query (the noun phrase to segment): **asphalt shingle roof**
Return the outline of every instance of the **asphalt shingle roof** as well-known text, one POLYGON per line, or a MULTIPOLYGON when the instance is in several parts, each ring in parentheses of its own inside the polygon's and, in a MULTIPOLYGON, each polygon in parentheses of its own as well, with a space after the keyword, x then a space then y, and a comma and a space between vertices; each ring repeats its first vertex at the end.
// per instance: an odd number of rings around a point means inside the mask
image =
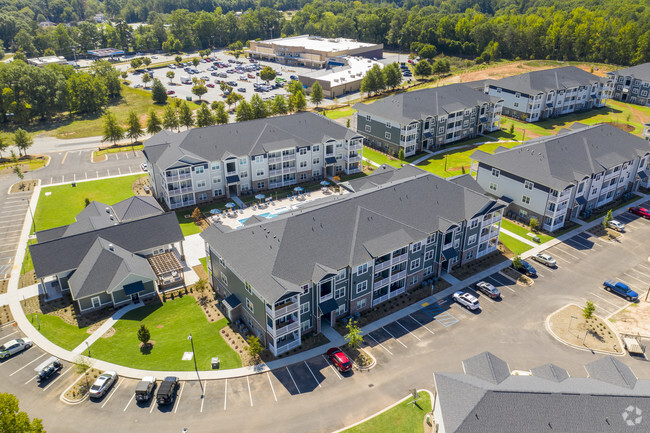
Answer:
POLYGON ((643 81, 650 81, 650 62, 614 71, 611 73, 621 76, 632 76, 636 79, 639 79, 643 81))
POLYGON ((523 74, 506 77, 498 80, 487 80, 485 83, 498 87, 530 95, 535 95, 539 93, 544 93, 554 90, 559 90, 590 85, 595 82, 604 80, 599 77, 574 66, 567 66, 565 67, 555 68, 529 72, 523 74))

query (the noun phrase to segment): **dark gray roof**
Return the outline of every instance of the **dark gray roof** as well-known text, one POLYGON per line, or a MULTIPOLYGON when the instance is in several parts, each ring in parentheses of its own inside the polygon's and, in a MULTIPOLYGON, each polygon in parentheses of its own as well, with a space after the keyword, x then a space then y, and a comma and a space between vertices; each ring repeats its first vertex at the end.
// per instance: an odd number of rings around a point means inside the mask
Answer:
POLYGON ((586 177, 642 156, 650 152, 650 142, 628 133, 608 124, 601 124, 564 132, 555 136, 545 136, 531 140, 520 146, 493 154, 478 150, 471 155, 472 159, 532 181, 561 191, 573 182, 578 182, 586 177))
POLYGON ((70 289, 74 300, 106 292, 110 292, 132 274, 153 280, 155 276, 147 260, 124 249, 98 236, 93 243, 90 248, 69 280, 70 289))
POLYGON ((589 376, 595 379, 615 385, 632 389, 636 385, 637 378, 629 367, 616 358, 610 357, 605 357, 586 365, 585 367, 589 374, 589 376))
POLYGON ((119 222, 131 221, 132 220, 144 218, 155 215, 164 213, 165 212, 153 196, 133 196, 115 204, 112 207, 113 212, 119 222))
MULTIPOLYGON (((617 386, 591 378, 569 378, 561 368, 546 365, 532 370, 533 376, 509 375, 497 383, 468 374, 450 373, 434 373, 437 400, 442 416, 438 421, 447 433, 552 432, 626 432, 632 430, 625 420, 635 420, 637 406, 643 412, 650 411, 650 381, 638 379, 633 387, 617 386), (624 419, 623 414, 627 411, 633 412, 624 419), (555 371, 549 378, 549 370, 555 371), (542 372, 540 377, 534 372, 542 372)), ((649 431, 650 421, 644 417, 636 428, 640 431, 649 431)))
POLYGON ((84 258, 96 239, 100 237, 131 252, 135 253, 175 242, 182 241, 184 238, 176 217, 175 213, 171 212, 107 227, 97 230, 37 243, 37 244, 29 246, 37 278, 45 277, 61 272, 75 270, 84 258))
POLYGON ((497 385, 510 376, 510 370, 506 362, 489 352, 484 352, 473 357, 463 361, 463 366, 465 373, 497 385))
POLYGON ((353 108, 364 114, 369 114, 381 117, 388 120, 393 120, 408 123, 414 120, 424 119, 428 116, 442 116, 472 107, 499 101, 500 98, 488 95, 463 84, 451 84, 444 86, 401 93, 380 99, 371 104, 356 103, 353 108))
POLYGON ((172 166, 180 160, 197 161, 207 161, 224 160, 229 157, 261 155, 271 151, 293 147, 302 147, 325 142, 331 139, 337 140, 353 138, 359 136, 355 132, 321 115, 309 111, 290 115, 192 129, 175 134, 165 131, 158 133, 145 142, 144 152, 149 162, 157 164, 162 170, 172 166))
POLYGON ((610 74, 614 74, 618 76, 631 76, 637 79, 644 81, 650 81, 650 62, 626 68, 611 72, 610 74))
POLYGON ((567 371, 553 364, 550 363, 531 369, 531 372, 534 376, 543 378, 549 380, 559 382, 569 378, 569 375, 567 371))
POLYGON ((552 90, 559 90, 582 86, 587 86, 603 80, 599 77, 574 66, 562 67, 535 71, 507 77, 497 80, 486 80, 486 84, 530 95, 535 95, 539 93, 545 93, 552 90))
MULTIPOLYGON (((501 204, 483 195, 413 167, 404 170, 413 174, 404 180, 393 170, 384 171, 398 180, 381 179, 382 173, 367 177, 382 180, 373 188, 363 188, 358 192, 328 199, 300 210, 287 213, 277 218, 231 231, 219 225, 212 225, 201 235, 238 275, 249 283, 269 302, 275 301, 288 291, 299 290, 300 285, 346 267, 367 262, 375 256, 387 253, 414 241, 422 240, 439 229, 441 219, 456 222, 466 220, 490 208, 501 204)), ((359 183, 355 180, 349 183, 355 185, 359 183)))

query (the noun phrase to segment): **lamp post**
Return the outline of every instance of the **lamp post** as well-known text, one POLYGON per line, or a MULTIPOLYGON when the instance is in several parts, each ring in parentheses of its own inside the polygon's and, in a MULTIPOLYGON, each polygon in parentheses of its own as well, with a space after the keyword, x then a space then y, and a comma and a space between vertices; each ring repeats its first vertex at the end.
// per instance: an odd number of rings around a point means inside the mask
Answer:
POLYGON ((194 363, 195 369, 199 383, 202 392, 201 397, 202 399, 204 396, 204 392, 199 373, 197 365, 194 347, 193 343, 193 339, 191 333, 188 337, 189 342, 190 340, 191 345, 194 363))
POLYGON ((31 207, 31 205, 28 199, 23 198, 22 200, 26 202, 27 202, 29 211, 32 219, 33 232, 35 233, 36 232, 35 221, 33 213, 31 207))

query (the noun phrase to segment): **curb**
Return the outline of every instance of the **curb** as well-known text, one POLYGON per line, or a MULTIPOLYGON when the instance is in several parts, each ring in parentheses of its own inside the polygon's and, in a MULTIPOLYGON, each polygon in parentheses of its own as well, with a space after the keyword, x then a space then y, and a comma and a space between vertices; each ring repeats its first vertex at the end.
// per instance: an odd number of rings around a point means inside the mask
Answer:
POLYGON ((101 155, 99 156, 104 156, 104 159, 100 161, 94 161, 94 155, 96 151, 97 150, 94 150, 91 152, 90 159, 91 164, 94 164, 104 162, 107 160, 108 156, 108 154, 101 155))
MULTIPOLYGON (((19 181, 14 183, 10 185, 7 191, 7 195, 11 196, 13 194, 17 194, 15 193, 11 193, 11 189, 17 184, 24 181, 25 180, 21 180, 19 181)), ((41 182, 42 182, 40 178, 36 179, 31 179, 38 182, 37 183, 35 187, 31 192, 33 193, 35 192, 37 187, 41 186, 41 182)))
MULTIPOLYGON (((545 327, 547 331, 554 339, 563 344, 569 347, 580 350, 595 353, 606 355, 615 356, 625 356, 625 351, 619 336, 615 331, 614 334, 623 353, 616 353, 583 347, 564 341, 553 332, 550 326, 550 317, 554 315, 562 310, 568 306, 572 305, 580 308, 577 304, 569 303, 553 312, 546 317, 545 322, 545 327)), ((607 320, 599 316, 595 315, 593 317, 597 317, 605 322, 607 320)))
POLYGON ((358 348, 361 350, 372 359, 372 363, 370 365, 363 367, 359 366, 356 362, 353 362, 355 369, 361 372, 366 372, 373 368, 377 365, 377 361, 375 357, 369 352, 363 348, 358 348))
MULTIPOLYGON (((65 394, 73 387, 84 377, 84 375, 80 375, 78 379, 76 380, 62 392, 59 398, 60 400, 66 404, 71 405, 76 405, 81 403, 89 398, 87 392, 81 399, 77 400, 69 400, 69 399, 65 397, 65 394)), ((72 364, 69 368, 73 368, 72 364)))

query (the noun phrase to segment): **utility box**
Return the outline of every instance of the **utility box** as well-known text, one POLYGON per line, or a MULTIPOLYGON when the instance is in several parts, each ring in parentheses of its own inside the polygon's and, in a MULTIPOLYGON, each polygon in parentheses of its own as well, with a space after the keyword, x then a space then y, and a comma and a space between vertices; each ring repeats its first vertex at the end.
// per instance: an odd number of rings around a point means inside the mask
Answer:
POLYGON ((192 97, 190 96, 186 96, 186 100, 191 102, 192 101, 192 97))
POLYGON ((214 357, 211 359, 211 363, 212 369, 219 369, 220 363, 220 361, 218 357, 214 357))

